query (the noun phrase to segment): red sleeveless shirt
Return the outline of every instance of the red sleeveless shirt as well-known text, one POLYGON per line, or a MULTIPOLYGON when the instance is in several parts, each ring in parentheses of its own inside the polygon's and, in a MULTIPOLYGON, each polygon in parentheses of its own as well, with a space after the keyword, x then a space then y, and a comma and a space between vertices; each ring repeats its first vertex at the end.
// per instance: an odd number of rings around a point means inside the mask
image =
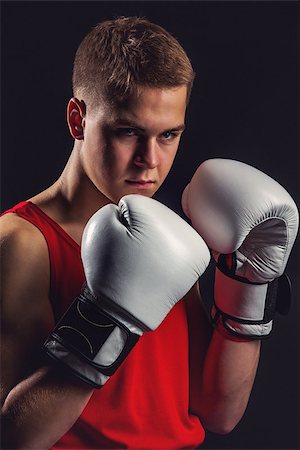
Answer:
MULTIPOLYGON (((198 447, 204 440, 204 430, 197 416, 189 411, 189 347, 188 324, 185 303, 182 299, 171 311, 156 331, 147 333, 142 337, 117 371, 100 390, 95 390, 89 402, 75 424, 56 444, 52 449, 119 449, 123 448, 140 449, 185 449, 198 447)), ((60 317, 80 292, 84 277, 79 246, 64 230, 32 202, 22 202, 4 213, 14 213, 35 225, 43 234, 48 245, 51 277, 50 284, 50 298, 56 319, 60 317)))

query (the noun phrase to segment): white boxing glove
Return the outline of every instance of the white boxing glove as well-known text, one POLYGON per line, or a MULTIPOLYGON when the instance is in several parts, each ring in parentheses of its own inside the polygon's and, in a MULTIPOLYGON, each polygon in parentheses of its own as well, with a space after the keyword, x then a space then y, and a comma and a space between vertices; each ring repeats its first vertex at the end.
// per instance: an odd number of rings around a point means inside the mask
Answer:
POLYGON ((183 193, 182 206, 185 213, 190 219, 194 227, 212 250, 217 265, 215 277, 215 304, 211 314, 216 322, 220 316, 226 329, 234 335, 254 339, 268 336, 272 328, 272 321, 276 307, 276 290, 274 281, 283 274, 298 230, 298 211, 294 201, 285 189, 273 179, 255 168, 241 162, 227 159, 210 159, 201 164, 183 193))
POLYGON ((197 281, 209 264, 210 254, 205 242, 190 225, 171 210, 157 201, 140 195, 127 195, 120 200, 119 205, 109 204, 100 209, 90 218, 83 233, 81 254, 86 278, 86 285, 46 341, 44 348, 49 355, 69 367, 76 375, 95 387, 101 387, 121 364, 143 333, 154 330, 159 326, 172 308, 191 288, 197 281))

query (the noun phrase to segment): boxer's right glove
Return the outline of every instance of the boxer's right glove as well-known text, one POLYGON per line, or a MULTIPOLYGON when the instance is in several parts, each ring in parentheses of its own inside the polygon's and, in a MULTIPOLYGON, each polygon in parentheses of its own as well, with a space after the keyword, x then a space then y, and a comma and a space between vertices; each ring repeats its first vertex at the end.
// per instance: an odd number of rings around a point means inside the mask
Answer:
MULTIPOLYGON (((249 339, 263 338, 270 334, 275 310, 284 311, 285 305, 278 306, 278 291, 276 287, 279 278, 284 272, 298 229, 298 212, 294 201, 285 189, 274 180, 262 172, 242 162, 227 159, 210 159, 201 164, 183 194, 182 203, 185 213, 191 220, 194 227, 212 250, 217 265, 215 277, 215 304, 211 314, 215 323, 219 318, 224 327, 233 335, 249 339)), ((287 288, 285 301, 289 302, 289 292, 287 288)))
POLYGON ((82 257, 86 278, 86 285, 51 334, 44 346, 48 354, 66 365, 79 377, 96 388, 100 387, 117 369, 144 332, 154 330, 159 326, 173 306, 184 296, 197 281, 208 265, 210 258, 209 250, 203 240, 191 226, 168 208, 155 200, 139 195, 127 195, 120 200, 119 205, 109 204, 103 207, 92 216, 85 228, 82 241, 82 257))

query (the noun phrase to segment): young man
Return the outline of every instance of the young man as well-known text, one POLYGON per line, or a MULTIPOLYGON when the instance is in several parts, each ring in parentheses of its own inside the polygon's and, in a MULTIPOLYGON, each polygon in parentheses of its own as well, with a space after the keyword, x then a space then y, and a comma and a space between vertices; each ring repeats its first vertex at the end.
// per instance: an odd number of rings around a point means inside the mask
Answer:
MULTIPOLYGON (((163 278, 179 255, 166 259, 164 245, 154 246, 155 236, 146 251, 142 244, 137 251, 121 252, 109 232, 115 217, 128 228, 140 213, 126 199, 104 227, 101 217, 101 232, 90 247, 102 250, 82 267, 80 248, 83 232, 89 219, 99 210, 100 215, 129 194, 151 198, 164 181, 172 165, 185 124, 185 114, 194 76, 191 65, 183 49, 171 35, 160 27, 140 18, 121 18, 99 24, 88 34, 79 47, 75 58, 73 78, 74 97, 68 103, 67 116, 70 132, 74 139, 74 147, 66 166, 57 181, 46 190, 2 215, 2 356, 3 448, 195 448, 204 441, 204 428, 217 433, 228 433, 236 426, 245 411, 255 376, 260 352, 260 340, 230 337, 221 324, 213 331, 201 304, 197 278, 185 290, 186 294, 154 328, 147 320, 158 310, 153 298, 157 288, 165 297, 165 282, 150 283, 140 291, 150 273, 155 273, 154 266, 148 267, 152 247, 156 249, 153 258, 163 278), (114 313, 120 322, 121 309, 127 311, 126 320, 134 318, 143 335, 115 372, 100 382, 97 389, 87 381, 91 363, 85 358, 79 359, 79 368, 65 360, 63 365, 56 362, 62 356, 52 345, 65 342, 56 325, 79 295, 83 284, 97 266, 101 266, 100 290, 109 279, 111 293, 122 279, 121 294, 131 285, 128 303, 138 290, 141 301, 130 311, 127 304, 115 308, 114 313), (45 340, 54 359, 45 359, 40 351, 45 340), (128 270, 129 262, 138 258, 140 269, 128 270), (138 318, 135 310, 140 308, 142 313, 138 318)), ((153 216, 157 216, 157 235, 164 236, 167 249, 168 231, 161 230, 165 212, 161 216, 154 203, 146 203, 142 213, 143 234, 147 238, 152 232, 148 226, 153 216)), ((180 232, 174 239, 174 247, 180 247, 185 238, 180 232)), ((177 219, 170 215, 167 228, 172 234, 177 219)), ((74 330, 68 312, 63 327, 74 330)), ((87 252, 90 235, 82 241, 87 252)), ((203 259, 208 258, 203 248, 203 259)), ((187 208, 192 209, 192 200, 187 208)))

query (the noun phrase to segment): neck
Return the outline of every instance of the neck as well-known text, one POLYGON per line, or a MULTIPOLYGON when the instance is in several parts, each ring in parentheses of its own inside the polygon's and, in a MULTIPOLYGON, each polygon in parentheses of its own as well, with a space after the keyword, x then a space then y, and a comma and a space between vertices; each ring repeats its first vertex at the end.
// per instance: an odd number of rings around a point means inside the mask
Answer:
POLYGON ((80 142, 75 142, 74 148, 66 165, 61 175, 57 181, 57 193, 68 208, 70 214, 74 213, 76 215, 87 219, 101 207, 110 202, 108 198, 97 189, 90 179, 86 176, 80 160, 80 142))
POLYGON ((82 166, 80 158, 80 142, 76 141, 74 147, 67 163, 62 173, 56 182, 45 191, 33 198, 31 200, 47 212, 59 222, 73 222, 85 224, 90 217, 99 209, 111 201, 100 192, 86 175, 82 166))

